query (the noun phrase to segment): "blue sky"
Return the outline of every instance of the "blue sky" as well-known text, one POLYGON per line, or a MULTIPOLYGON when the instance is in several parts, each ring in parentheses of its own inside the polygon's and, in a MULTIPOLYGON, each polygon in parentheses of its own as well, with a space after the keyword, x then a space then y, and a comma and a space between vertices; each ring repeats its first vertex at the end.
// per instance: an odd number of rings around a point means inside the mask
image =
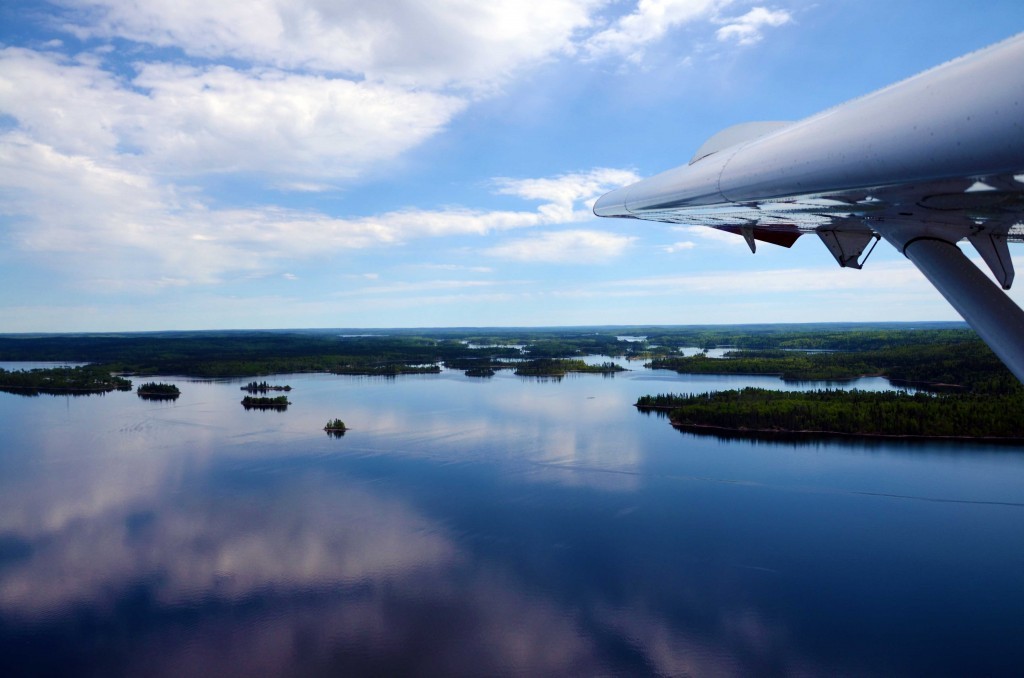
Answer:
POLYGON ((710 134, 737 122, 801 118, 1024 30, 1024 5, 1018 0, 984 2, 842 0, 758 2, 738 0, 186 0, 70 0, 51 3, 5 0, 0 15, 0 332, 321 327, 526 326, 597 324, 686 324, 954 319, 958 317, 910 265, 883 243, 863 271, 840 270, 818 240, 805 236, 790 250, 764 245, 752 256, 741 238, 706 229, 591 217, 590 206, 602 192, 683 163, 710 134))

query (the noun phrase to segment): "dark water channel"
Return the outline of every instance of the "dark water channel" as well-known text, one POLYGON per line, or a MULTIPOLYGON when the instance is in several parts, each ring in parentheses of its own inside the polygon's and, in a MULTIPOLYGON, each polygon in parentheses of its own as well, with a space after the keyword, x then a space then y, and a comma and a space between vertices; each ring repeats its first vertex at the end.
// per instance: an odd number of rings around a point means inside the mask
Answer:
POLYGON ((1024 450, 943 442, 759 442, 677 433, 662 417, 638 413, 631 405, 639 395, 759 385, 788 387, 772 378, 690 377, 640 369, 613 377, 583 375, 558 381, 524 379, 505 373, 484 381, 453 373, 385 379, 307 375, 268 378, 293 387, 287 412, 243 410, 241 381, 199 382, 169 377, 183 392, 177 402, 150 402, 128 392, 86 397, 0 395, 0 674, 22 675, 1020 675, 1024 665, 1024 450), (334 416, 352 430, 338 439, 320 430, 334 416))

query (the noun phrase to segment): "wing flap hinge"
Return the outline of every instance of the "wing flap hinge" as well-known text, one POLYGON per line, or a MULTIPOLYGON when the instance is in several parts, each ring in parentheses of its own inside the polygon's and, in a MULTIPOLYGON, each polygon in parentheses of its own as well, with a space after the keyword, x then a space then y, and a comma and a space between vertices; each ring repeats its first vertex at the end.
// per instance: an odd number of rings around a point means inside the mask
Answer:
POLYGON ((848 268, 861 269, 881 237, 866 228, 852 230, 844 229, 840 230, 819 228, 817 232, 820 238, 841 267, 848 268), (864 252, 870 242, 870 247, 864 252))
POLYGON ((742 226, 740 231, 752 253, 756 253, 756 243, 753 226, 742 226))
POLYGON ((1009 252, 1006 235, 997 233, 978 233, 968 236, 969 240, 989 267, 997 281, 1005 291, 1010 289, 1014 278, 1014 268, 1009 252))

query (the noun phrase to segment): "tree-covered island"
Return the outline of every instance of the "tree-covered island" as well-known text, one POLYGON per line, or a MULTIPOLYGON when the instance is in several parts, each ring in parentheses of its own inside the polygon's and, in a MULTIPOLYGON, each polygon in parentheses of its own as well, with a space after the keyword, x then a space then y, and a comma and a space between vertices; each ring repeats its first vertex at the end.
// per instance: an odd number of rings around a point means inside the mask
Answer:
POLYGON ((783 392, 753 388, 690 395, 672 395, 642 396, 635 405, 642 411, 666 411, 673 426, 682 430, 701 432, 725 431, 763 437, 841 435, 845 436, 980 439, 1014 442, 1024 442, 1024 417, 1020 416, 1021 399, 1017 396, 1002 396, 962 394, 949 395, 890 391, 879 392, 828 390, 783 392))
POLYGON ((346 426, 343 421, 339 418, 334 418, 336 419, 329 420, 325 426, 323 430, 330 432, 344 432, 348 430, 346 426))
POLYGON ((180 395, 180 389, 175 385, 166 383, 148 382, 139 386, 136 392, 139 397, 152 400, 172 400, 177 399, 180 395))
POLYGON ((251 381, 240 389, 252 393, 264 393, 272 391, 281 391, 288 392, 292 390, 291 385, 271 385, 265 380, 261 382, 251 381))
POLYGON ((115 390, 128 391, 132 390, 132 382, 122 377, 112 375, 110 370, 100 366, 86 365, 87 366, 44 368, 10 371, 0 368, 0 390, 23 395, 49 394, 53 395, 105 393, 115 390))
POLYGON ((591 365, 580 359, 560 359, 542 358, 517 364, 513 372, 519 376, 550 377, 563 377, 569 373, 613 374, 619 372, 626 371, 626 369, 612 362, 604 362, 598 365, 591 365))
POLYGON ((284 410, 291 404, 287 396, 267 397, 263 397, 245 396, 241 402, 245 409, 273 409, 284 410))

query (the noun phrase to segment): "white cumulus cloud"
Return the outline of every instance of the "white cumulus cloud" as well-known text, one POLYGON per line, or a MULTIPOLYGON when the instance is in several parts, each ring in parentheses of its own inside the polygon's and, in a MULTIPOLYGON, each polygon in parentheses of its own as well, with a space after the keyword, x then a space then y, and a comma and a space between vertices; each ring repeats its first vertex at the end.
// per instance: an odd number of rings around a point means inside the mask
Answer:
POLYGON ((620 255, 637 239, 605 232, 588 230, 564 230, 546 232, 533 237, 510 240, 486 250, 486 254, 494 257, 529 262, 584 264, 607 261, 620 255))
MULTIPOLYGON (((491 210, 457 206, 438 210, 405 209, 358 217, 339 217, 308 209, 288 209, 271 205, 245 208, 214 207, 197 196, 160 183, 144 172, 134 172, 78 154, 64 153, 14 132, 0 136, 0 214, 8 220, 7 239, 10 245, 45 268, 72 273, 77 286, 142 291, 189 284, 216 284, 231 276, 267 272, 284 263, 352 250, 402 244, 416 239, 462 235, 481 236, 515 229, 576 223, 594 218, 587 207, 598 195, 634 178, 632 172, 602 168, 545 179, 500 180, 500 189, 546 201, 517 210, 491 210), (548 187, 538 192, 529 186, 548 187)), ((578 241, 597 259, 604 257, 601 248, 616 243, 594 237, 578 241)))
MULTIPOLYGON (((351 177, 380 162, 391 160, 440 131, 465 105, 465 100, 437 93, 408 91, 390 86, 269 70, 243 71, 225 66, 200 68, 162 64, 138 64, 138 74, 127 82, 92 61, 11 48, 0 51, 0 109, 17 120, 21 130, 39 142, 66 152, 81 153, 158 173, 257 172, 288 176, 351 177)), ((298 182, 307 189, 317 183, 298 182)))
POLYGON ((149 0, 143 3, 118 0, 69 0, 70 29, 80 37, 123 38, 160 47, 177 47, 190 55, 212 59, 234 58, 291 70, 295 69, 364 77, 370 81, 429 88, 456 86, 477 89, 489 87, 524 67, 570 49, 576 33, 590 26, 593 12, 604 0, 435 0, 426 3, 419 0, 221 0, 149 0))
POLYGON ((590 56, 620 55, 635 61, 642 59, 644 46, 660 39, 669 31, 684 24, 700 20, 711 20, 721 8, 728 4, 731 0, 639 0, 634 11, 619 18, 608 28, 590 37, 585 45, 590 56))
POLYGON ((771 10, 764 7, 755 7, 743 15, 730 21, 716 31, 716 36, 721 41, 734 41, 741 45, 747 45, 754 44, 763 38, 762 29, 766 27, 776 27, 784 25, 792 21, 792 16, 784 10, 771 10))

